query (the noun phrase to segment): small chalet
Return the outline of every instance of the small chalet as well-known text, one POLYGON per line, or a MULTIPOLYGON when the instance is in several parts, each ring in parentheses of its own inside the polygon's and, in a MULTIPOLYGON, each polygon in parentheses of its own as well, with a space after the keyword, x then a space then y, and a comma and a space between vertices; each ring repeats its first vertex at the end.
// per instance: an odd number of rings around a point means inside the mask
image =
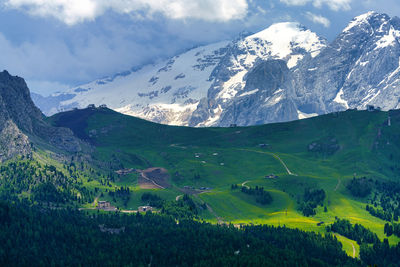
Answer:
POLYGON ((143 212, 152 211, 153 209, 153 207, 149 206, 139 206, 138 209, 139 212, 143 212))
POLYGON ((114 172, 117 173, 119 175, 126 175, 131 173, 135 171, 133 168, 128 168, 130 169, 121 169, 114 172))
POLYGON ((111 206, 110 202, 106 201, 98 201, 98 209, 110 209, 111 207, 111 206))
POLYGON ((376 107, 373 105, 367 105, 367 111, 371 112, 376 111, 381 111, 381 108, 380 107, 376 107))
POLYGON ((278 178, 278 176, 273 174, 271 174, 264 177, 267 179, 274 179, 278 178))

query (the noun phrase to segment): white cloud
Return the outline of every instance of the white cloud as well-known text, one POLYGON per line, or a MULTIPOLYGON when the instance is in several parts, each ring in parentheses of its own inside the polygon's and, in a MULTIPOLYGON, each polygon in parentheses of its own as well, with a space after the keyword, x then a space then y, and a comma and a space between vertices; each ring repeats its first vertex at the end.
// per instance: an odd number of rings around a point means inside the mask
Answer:
MULTIPOLYGON (((59 82, 55 82, 42 80, 26 80, 26 82, 31 92, 33 92, 46 96, 50 95, 52 93, 65 91, 70 88, 70 86, 59 82)), ((16 75, 16 73, 11 73, 12 75, 16 75)))
POLYGON ((235 19, 241 19, 246 16, 248 9, 248 5, 247 0, 203 0, 199 1, 189 0, 46 0, 5 0, 5 6, 9 8, 20 9, 24 10, 32 15, 45 17, 50 16, 60 20, 69 25, 89 20, 93 20, 97 17, 103 15, 106 11, 111 10, 123 14, 128 14, 138 12, 143 12, 149 16, 160 13, 169 18, 174 19, 197 19, 209 21, 218 21, 223 22, 235 19))
POLYGON ((0 33, 0 49, 2 52, 0 59, 0 66, 11 73, 25 78, 34 91, 42 93, 46 91, 56 91, 65 88, 65 85, 78 82, 88 81, 121 71, 130 69, 133 61, 139 65, 152 57, 160 56, 161 52, 166 53, 166 47, 162 50, 157 47, 146 44, 140 44, 123 40, 124 37, 118 38, 103 35, 97 36, 94 34, 86 34, 86 39, 71 46, 67 45, 65 41, 55 38, 50 38, 33 42, 24 42, 17 45, 0 33), (142 51, 139 53, 134 53, 131 51, 142 51))
POLYGON ((218 23, 196 20, 175 20, 167 19, 163 16, 155 17, 151 20, 132 20, 131 15, 106 14, 96 19, 96 23, 84 23, 76 25, 72 28, 58 23, 49 24, 47 20, 36 19, 22 14, 14 20, 10 20, 5 16, 1 17, 1 7, 0 10, 0 49, 1 53, 0 62, 1 70, 5 69, 14 75, 18 75, 26 79, 32 90, 44 94, 63 89, 66 85, 75 86, 103 77, 170 57, 182 52, 190 47, 232 38, 239 31, 244 28, 245 20, 235 20, 228 23, 218 23), (3 30, 9 26, 12 30, 3 30))
POLYGON ((327 28, 330 26, 330 20, 327 18, 320 15, 315 14, 310 12, 307 12, 306 15, 306 17, 310 20, 315 23, 320 24, 327 28))
POLYGON ((335 11, 344 10, 350 10, 351 8, 350 4, 352 3, 352 0, 280 0, 280 2, 282 2, 290 6, 303 6, 309 3, 312 3, 315 7, 320 8, 324 5, 326 5, 331 9, 335 11))

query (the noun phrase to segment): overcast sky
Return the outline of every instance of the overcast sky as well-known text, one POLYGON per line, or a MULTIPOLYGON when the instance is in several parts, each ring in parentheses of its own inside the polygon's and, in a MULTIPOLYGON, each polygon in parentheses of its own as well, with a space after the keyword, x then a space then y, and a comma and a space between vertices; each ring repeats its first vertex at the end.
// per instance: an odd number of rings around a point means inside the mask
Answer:
POLYGON ((192 47, 217 41, 235 38, 242 31, 257 32, 276 22, 287 21, 296 21, 331 41, 344 28, 353 17, 371 10, 387 13, 391 16, 400 16, 400 3, 396 0, 208 0, 0 0, 0 69, 7 69, 11 74, 24 77, 32 91, 45 95, 100 78, 175 55, 192 47))

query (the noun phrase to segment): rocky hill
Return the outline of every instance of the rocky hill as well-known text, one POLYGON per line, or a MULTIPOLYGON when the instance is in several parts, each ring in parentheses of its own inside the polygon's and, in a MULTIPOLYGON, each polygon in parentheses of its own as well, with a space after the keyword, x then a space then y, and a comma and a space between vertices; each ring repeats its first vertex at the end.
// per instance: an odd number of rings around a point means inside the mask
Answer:
POLYGON ((58 148, 70 152, 76 152, 81 150, 80 141, 74 137, 72 131, 66 128, 53 127, 45 121, 45 117, 41 112, 34 104, 30 96, 29 90, 24 80, 17 76, 12 76, 6 71, 0 72, 0 161, 6 160, 18 155, 30 157, 31 153, 32 142, 45 142, 58 148))

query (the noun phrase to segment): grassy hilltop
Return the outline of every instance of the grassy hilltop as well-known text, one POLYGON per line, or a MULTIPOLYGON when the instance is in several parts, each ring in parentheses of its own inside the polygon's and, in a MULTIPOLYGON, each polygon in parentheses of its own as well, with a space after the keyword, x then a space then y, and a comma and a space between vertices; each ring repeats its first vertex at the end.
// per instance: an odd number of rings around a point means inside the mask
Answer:
MULTIPOLYGON (((375 232, 381 240, 385 238, 384 229, 385 221, 370 214, 365 205, 373 203, 372 196, 378 194, 373 192, 363 197, 354 196, 346 186, 355 177, 364 177, 385 183, 392 181, 400 183, 400 111, 381 112, 351 111, 336 113, 298 121, 249 127, 217 128, 196 128, 165 126, 120 114, 105 108, 93 108, 60 113, 48 119, 56 126, 70 127, 77 136, 94 145, 93 158, 98 172, 108 173, 129 168, 140 170, 156 167, 166 169, 168 176, 154 178, 154 189, 143 186, 143 179, 138 171, 124 175, 113 174, 115 180, 109 184, 102 183, 95 179, 85 183, 90 188, 97 188, 102 193, 98 199, 111 201, 114 206, 134 210, 145 203, 140 199, 143 193, 150 192, 168 200, 176 200, 186 193, 191 195, 196 203, 203 208, 198 217, 211 222, 244 223, 282 225, 325 233, 325 226, 335 222, 335 217, 348 219, 353 224, 358 223, 375 232), (325 197, 315 210, 316 215, 305 217, 301 209, 305 198, 305 191, 312 192, 323 189, 325 197), (262 187, 274 200, 268 204, 260 204, 253 195, 242 193, 241 188, 255 188, 262 187), (129 188, 129 202, 106 194, 108 188, 122 187, 129 188), (238 189, 232 189, 232 185, 238 185, 238 189), (268 175, 278 176, 270 179, 268 175)), ((349 255, 353 253, 353 246, 358 252, 358 245, 351 240, 338 235, 349 255)), ((388 239, 391 244, 398 244, 399 238, 393 235, 388 239)))

